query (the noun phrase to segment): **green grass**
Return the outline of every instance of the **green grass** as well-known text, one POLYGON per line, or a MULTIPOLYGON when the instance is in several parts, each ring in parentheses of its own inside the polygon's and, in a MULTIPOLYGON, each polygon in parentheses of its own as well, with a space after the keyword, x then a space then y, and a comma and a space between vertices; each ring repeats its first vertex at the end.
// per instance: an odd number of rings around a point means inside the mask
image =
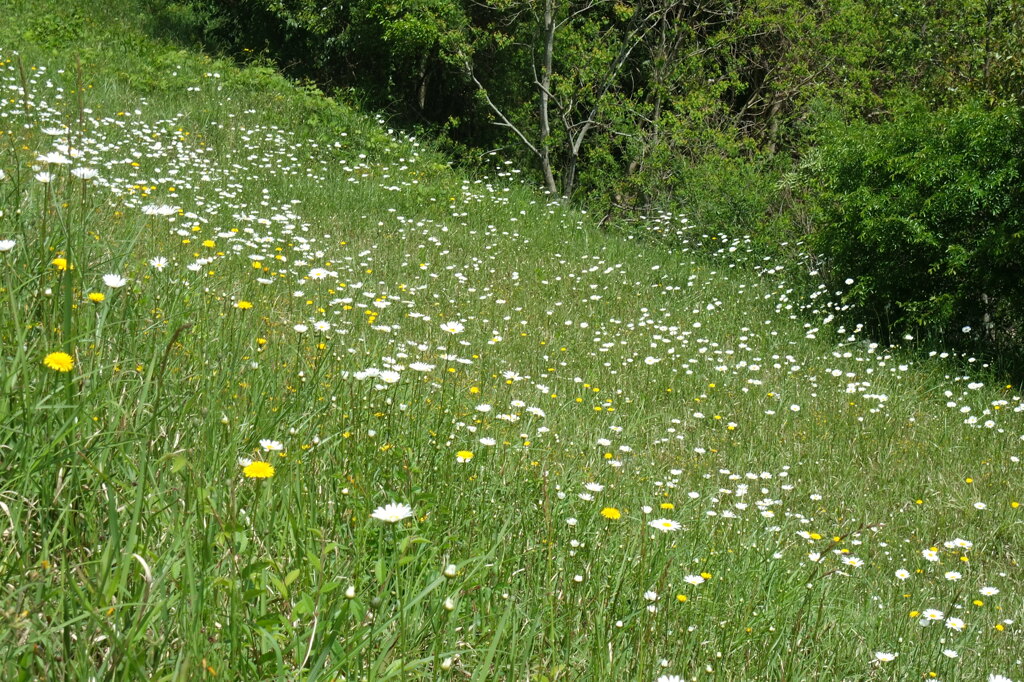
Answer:
POLYGON ((419 143, 261 68, 243 69, 148 38, 134 4, 0 2, 0 239, 15 242, 0 258, 4 313, 0 320, 0 570, 3 595, 0 665, 3 679, 141 680, 616 680, 985 679, 991 674, 1022 678, 1022 393, 965 359, 929 357, 926 347, 882 348, 833 322, 836 292, 801 296, 807 273, 758 257, 743 235, 710 235, 674 216, 651 217, 651 235, 676 234, 675 247, 600 232, 588 218, 534 191, 500 160, 487 178, 464 178, 419 143), (411 506, 413 516, 393 524, 370 516, 392 500, 411 506), (239 459, 269 462, 272 478, 247 478, 239 459), (67 373, 43 365, 57 351, 74 359, 67 373), (70 164, 38 161, 61 144, 70 164), (926 608, 943 611, 938 623, 918 624, 926 608), (653 529, 656 518, 678 523, 674 532, 653 529), (70 174, 83 166, 99 171, 91 180, 70 174), (123 288, 104 283, 107 273, 126 278, 123 288))

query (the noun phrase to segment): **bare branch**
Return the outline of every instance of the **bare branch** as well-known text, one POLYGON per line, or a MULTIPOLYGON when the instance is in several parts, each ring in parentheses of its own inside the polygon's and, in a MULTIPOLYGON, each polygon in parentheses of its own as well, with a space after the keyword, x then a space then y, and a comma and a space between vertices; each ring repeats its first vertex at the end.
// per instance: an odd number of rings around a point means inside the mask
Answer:
POLYGON ((531 150, 537 157, 542 157, 541 153, 531 142, 522 131, 509 120, 502 111, 491 99, 486 89, 473 72, 472 65, 467 61, 465 66, 467 72, 483 95, 488 105, 495 114, 502 121, 498 125, 509 128, 517 135, 527 148, 531 150))

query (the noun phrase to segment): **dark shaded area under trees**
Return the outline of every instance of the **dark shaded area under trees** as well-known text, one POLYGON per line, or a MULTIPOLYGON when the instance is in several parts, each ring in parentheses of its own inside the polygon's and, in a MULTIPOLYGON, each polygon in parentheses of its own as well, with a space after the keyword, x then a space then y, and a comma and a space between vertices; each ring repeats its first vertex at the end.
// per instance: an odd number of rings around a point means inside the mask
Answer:
POLYGON ((808 251, 834 279, 856 278, 849 297, 878 322, 877 334, 927 333, 1012 356, 1024 345, 1024 216, 1024 118, 1024 3, 1011 0, 351 0, 164 0, 152 11, 163 29, 237 58, 271 60, 285 72, 387 114, 399 125, 423 129, 466 165, 484 164, 491 149, 515 161, 552 194, 582 203, 621 229, 659 209, 680 212, 705 231, 750 234, 767 250, 808 251))

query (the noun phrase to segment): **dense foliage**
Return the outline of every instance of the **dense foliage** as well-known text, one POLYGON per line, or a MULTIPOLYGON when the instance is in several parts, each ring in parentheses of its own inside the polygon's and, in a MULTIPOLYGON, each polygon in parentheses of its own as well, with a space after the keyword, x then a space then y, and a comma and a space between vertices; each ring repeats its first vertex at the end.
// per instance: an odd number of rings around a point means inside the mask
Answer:
POLYGON ((820 184, 818 200, 823 213, 815 239, 829 257, 832 271, 855 279, 849 296, 880 318, 888 329, 929 326, 1010 343, 1019 336, 1024 318, 1024 123, 1020 107, 986 109, 976 104, 931 113, 921 108, 902 112, 889 123, 851 126, 822 146, 819 160, 809 165, 820 184))

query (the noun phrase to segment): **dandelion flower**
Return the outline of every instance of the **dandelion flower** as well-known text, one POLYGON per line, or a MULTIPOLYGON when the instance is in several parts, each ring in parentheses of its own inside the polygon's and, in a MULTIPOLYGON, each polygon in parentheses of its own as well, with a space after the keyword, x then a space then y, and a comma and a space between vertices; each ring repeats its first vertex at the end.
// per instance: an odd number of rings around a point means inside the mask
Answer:
POLYGON ((44 358, 43 363, 46 367, 59 372, 69 372, 73 367, 74 362, 72 357, 68 354, 64 352, 59 351, 50 353, 44 358))
POLYGON ((396 523, 402 520, 413 516, 413 510, 409 505, 402 503, 392 502, 382 507, 377 507, 370 517, 389 523, 396 523))
POLYGON ((68 269, 68 262, 66 258, 62 257, 56 257, 50 262, 56 269, 60 271, 64 271, 68 269))
POLYGON ((465 450, 461 450, 456 453, 456 461, 460 463, 464 463, 468 462, 473 459, 474 455, 471 451, 465 450))
POLYGON ((241 300, 236 303, 236 307, 241 310, 245 310, 252 309, 254 305, 250 302, 245 300, 241 300))
POLYGON ((97 303, 103 302, 106 297, 102 292, 92 292, 87 295, 87 299, 92 302, 97 303))
POLYGON ((275 470, 271 464, 263 461, 254 461, 243 468, 243 474, 248 478, 270 478, 274 476, 275 470))
POLYGON ((611 520, 617 520, 621 518, 621 512, 617 508, 611 507, 606 507, 601 510, 600 514, 605 518, 611 520))

